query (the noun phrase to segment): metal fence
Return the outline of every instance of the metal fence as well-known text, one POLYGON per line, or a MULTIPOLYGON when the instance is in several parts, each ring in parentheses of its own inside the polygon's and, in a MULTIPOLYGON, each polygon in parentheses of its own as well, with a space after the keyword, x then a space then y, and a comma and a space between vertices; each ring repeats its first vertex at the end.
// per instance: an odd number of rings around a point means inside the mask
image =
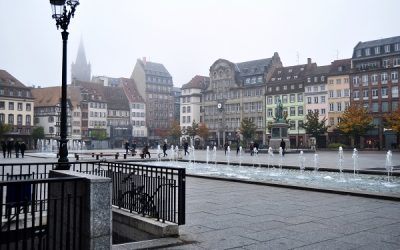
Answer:
POLYGON ((83 237, 81 232, 82 226, 83 196, 77 194, 78 185, 81 185, 83 178, 62 178, 40 179, 33 179, 31 174, 9 175, 8 173, 7 180, 0 182, 0 218, 1 222, 0 239, 0 249, 60 249, 60 247, 67 249, 81 249, 83 237), (60 195, 54 196, 49 195, 49 187, 56 189, 61 190, 60 195), (67 228, 72 230, 63 230, 63 224, 67 228))
MULTIPOLYGON (((70 162, 70 170, 111 178, 113 183, 112 194, 112 204, 120 208, 128 211, 155 218, 163 222, 167 221, 181 225, 185 224, 185 195, 186 186, 185 177, 186 173, 184 168, 163 167, 146 165, 133 163, 92 161, 88 162, 70 162)), ((49 171, 55 168, 58 163, 24 163, 20 164, 0 164, 0 181, 6 181, 9 176, 30 176, 30 179, 43 179, 48 178, 49 171)))

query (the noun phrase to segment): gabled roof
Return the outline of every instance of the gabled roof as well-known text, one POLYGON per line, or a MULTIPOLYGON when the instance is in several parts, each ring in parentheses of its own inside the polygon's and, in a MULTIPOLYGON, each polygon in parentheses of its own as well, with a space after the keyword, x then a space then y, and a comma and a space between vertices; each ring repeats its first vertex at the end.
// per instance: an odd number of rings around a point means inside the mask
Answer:
POLYGON ((117 87, 110 87, 106 86, 105 88, 104 86, 104 99, 107 103, 108 107, 108 109, 121 110, 129 110, 129 103, 124 91, 123 88, 117 87))
POLYGON ((56 87, 38 88, 32 89, 31 91, 34 98, 35 107, 50 107, 55 106, 60 103, 61 95, 61 87, 57 86, 56 87))
POLYGON ((145 71, 146 74, 158 76, 168 77, 172 77, 168 71, 163 64, 159 63, 152 62, 144 60, 138 59, 138 61, 145 71))
POLYGON ((272 61, 272 58, 264 58, 266 59, 262 59, 249 61, 244 62, 236 63, 238 69, 240 73, 240 76, 246 76, 250 75, 263 74, 267 68, 271 65, 272 61))
POLYGON ((318 66, 312 71, 312 75, 326 75, 330 72, 331 66, 332 65, 326 65, 322 66, 318 66))
POLYGON ((355 47, 354 49, 357 50, 357 49, 361 49, 373 47, 387 45, 389 44, 400 43, 400 36, 396 36, 394 37, 386 38, 374 40, 363 42, 360 41, 355 47))
POLYGON ((0 70, 0 86, 3 87, 8 87, 23 88, 27 88, 24 84, 17 79, 5 70, 0 70))
POLYGON ((351 70, 351 59, 342 59, 340 60, 336 60, 331 63, 331 66, 329 74, 331 75, 346 74, 351 70))
POLYGON ((182 86, 182 89, 188 89, 192 88, 201 89, 205 89, 209 83, 210 82, 210 78, 205 76, 196 75, 187 83, 182 86))
POLYGON ((137 102, 144 103, 144 99, 143 98, 139 93, 137 89, 136 84, 134 80, 129 78, 120 78, 121 85, 129 102, 137 102))

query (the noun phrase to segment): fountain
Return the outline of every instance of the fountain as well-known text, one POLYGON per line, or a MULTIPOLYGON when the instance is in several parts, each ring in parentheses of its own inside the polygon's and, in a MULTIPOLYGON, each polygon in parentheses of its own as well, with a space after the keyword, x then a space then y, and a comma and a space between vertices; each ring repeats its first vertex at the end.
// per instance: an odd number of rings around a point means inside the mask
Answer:
POLYGON ((231 150, 229 145, 227 148, 227 150, 226 155, 227 163, 228 167, 230 164, 230 158, 231 150))
POLYGON ((207 146, 206 149, 206 163, 208 166, 209 160, 209 146, 207 146))
POLYGON ((317 172, 319 168, 319 157, 317 153, 315 153, 314 156, 313 160, 314 166, 314 172, 317 172))
POLYGON ((239 166, 241 166, 242 162, 242 157, 243 159, 242 154, 242 149, 243 151, 242 146, 239 146, 239 153, 238 151, 239 155, 239 166))
POLYGON ((353 173, 355 177, 356 171, 357 169, 358 171, 358 152, 356 148, 355 149, 354 147, 352 156, 353 162, 353 173))
POLYGON ((267 157, 267 161, 268 167, 269 169, 271 165, 272 167, 273 159, 274 155, 272 147, 269 147, 267 157))
POLYGON ((338 153, 338 168, 340 171, 341 174, 343 171, 343 164, 344 160, 343 153, 343 149, 340 145, 338 153))
POLYGON ((392 154, 391 150, 389 150, 386 155, 385 168, 387 172, 387 180, 389 183, 390 179, 390 175, 393 170, 392 158, 392 154))
POLYGON ((213 148, 213 159, 216 166, 217 162, 216 153, 217 149, 215 145, 213 148))
POLYGON ((283 151, 282 147, 279 147, 279 161, 278 165, 280 170, 282 170, 283 162, 284 160, 283 151))
POLYGON ((305 169, 305 157, 303 151, 301 150, 299 154, 298 160, 299 162, 300 173, 303 174, 305 169))

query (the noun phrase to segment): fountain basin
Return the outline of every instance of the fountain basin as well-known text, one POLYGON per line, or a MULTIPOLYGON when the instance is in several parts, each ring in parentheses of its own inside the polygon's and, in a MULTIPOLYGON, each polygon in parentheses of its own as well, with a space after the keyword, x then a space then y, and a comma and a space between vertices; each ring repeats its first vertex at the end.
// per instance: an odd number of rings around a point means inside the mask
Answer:
POLYGON ((341 173, 327 169, 320 169, 316 172, 307 168, 301 172, 294 167, 286 166, 281 169, 277 168, 269 168, 265 165, 232 165, 217 163, 215 164, 211 163, 207 164, 198 162, 197 163, 180 161, 163 161, 159 162, 147 162, 142 164, 161 166, 169 166, 186 168, 187 175, 192 176, 200 176, 205 178, 209 178, 244 182, 248 183, 269 185, 307 190, 363 196, 384 199, 400 200, 400 176, 391 176, 389 182, 385 172, 381 171, 370 171, 364 170, 355 175, 350 170, 341 173))

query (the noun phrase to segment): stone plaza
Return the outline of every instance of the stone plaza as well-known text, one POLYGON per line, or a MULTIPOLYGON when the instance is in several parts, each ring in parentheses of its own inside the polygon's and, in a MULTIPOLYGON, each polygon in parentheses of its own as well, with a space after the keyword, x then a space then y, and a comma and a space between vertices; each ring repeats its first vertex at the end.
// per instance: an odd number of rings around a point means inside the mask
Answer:
MULTIPOLYGON (((150 248, 173 249, 400 249, 400 203, 395 200, 388 200, 368 198, 320 192, 315 192, 292 189, 191 177, 187 177, 186 188, 187 199, 186 210, 186 224, 179 227, 180 236, 176 238, 166 238, 115 245, 112 249, 139 249, 150 248)), ((359 156, 361 169, 384 169, 385 159, 385 152, 374 152, 360 151, 359 156)), ((6 159, 5 162, 27 162, 56 161, 50 154, 28 153, 24 159, 6 159)), ((338 153, 331 150, 319 153, 321 166, 335 168, 338 153)), ((287 165, 297 165, 297 153, 285 154, 285 161, 287 165)), ((345 168, 351 168, 351 151, 345 153, 345 168)), ((196 151, 196 160, 205 160, 206 151, 196 151)), ((393 155, 393 163, 396 167, 400 161, 400 154, 396 151, 393 155)), ((248 154, 243 154, 241 161, 251 163, 254 159, 248 154)), ((225 156, 223 151, 217 151, 217 161, 223 161, 225 156)), ((258 161, 266 162, 266 154, 259 154, 258 161)), ((156 159, 156 150, 151 150, 152 158, 156 159)), ((311 160, 313 153, 306 154, 306 158, 311 160)), ((235 153, 231 152, 232 161, 235 161, 235 153)), ((136 157, 127 159, 133 161, 140 160, 136 157)), ((70 153, 70 160, 75 161, 72 157, 70 153)))

